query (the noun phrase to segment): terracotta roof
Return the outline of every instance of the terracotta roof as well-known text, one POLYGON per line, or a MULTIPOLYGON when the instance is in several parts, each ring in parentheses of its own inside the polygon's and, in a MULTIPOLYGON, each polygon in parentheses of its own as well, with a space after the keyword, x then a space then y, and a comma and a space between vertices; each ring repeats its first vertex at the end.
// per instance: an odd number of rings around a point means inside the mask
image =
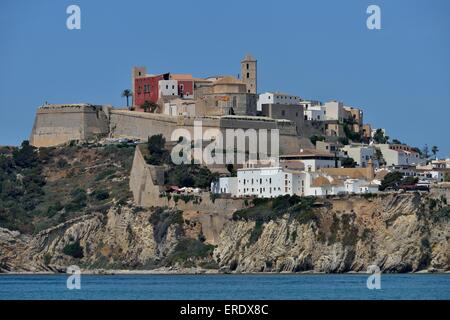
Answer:
POLYGON ((312 187, 316 187, 329 186, 331 185, 330 181, 326 178, 322 176, 320 176, 318 177, 313 179, 312 183, 311 184, 312 187))
POLYGON ((170 77, 171 79, 178 80, 192 80, 193 78, 191 74, 171 74, 170 77))
POLYGON ((367 168, 321 168, 320 171, 324 172, 329 175, 333 176, 346 177, 353 179, 366 179, 367 177, 367 168))

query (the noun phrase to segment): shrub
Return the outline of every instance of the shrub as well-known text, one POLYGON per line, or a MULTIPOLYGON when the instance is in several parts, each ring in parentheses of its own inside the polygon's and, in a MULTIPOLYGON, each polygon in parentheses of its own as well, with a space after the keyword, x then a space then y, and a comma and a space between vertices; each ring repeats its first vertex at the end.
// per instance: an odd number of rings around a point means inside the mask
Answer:
POLYGON ((403 178, 403 174, 401 172, 397 171, 392 171, 394 172, 390 172, 386 175, 381 183, 379 190, 380 189, 382 191, 389 187, 393 187, 396 185, 400 183, 403 178))
POLYGON ((66 245, 63 249, 63 254, 71 256, 77 259, 82 258, 83 258, 83 248, 80 244, 79 240, 76 241, 66 245))
POLYGON ((351 157, 347 158, 343 158, 341 161, 341 163, 342 167, 347 168, 352 168, 356 167, 356 163, 353 158, 349 158, 351 157))
POLYGON ((257 198, 253 200, 253 206, 248 208, 241 209, 234 212, 233 217, 234 220, 240 220, 240 219, 266 222, 271 220, 275 220, 282 217, 283 215, 288 214, 290 218, 295 219, 301 223, 306 223, 310 221, 315 221, 316 219, 314 212, 312 211, 312 207, 315 201, 315 197, 300 197, 296 195, 291 196, 286 195, 285 196, 281 196, 272 199, 264 198, 257 198))
POLYGON ((257 242, 261 235, 264 229, 263 223, 261 220, 257 220, 254 227, 251 232, 249 240, 249 244, 253 244, 257 242))
POLYGON ((206 244, 196 239, 186 238, 182 238, 177 244, 174 249, 168 257, 166 262, 171 265, 177 262, 185 263, 188 259, 190 260, 202 258, 206 258, 212 255, 214 249, 214 245, 206 244))
POLYGON ((62 169, 67 167, 68 165, 68 164, 67 160, 66 160, 62 158, 60 158, 56 163, 57 168, 62 169))
POLYGON ((165 147, 165 139, 161 134, 157 134, 159 135, 154 135, 148 138, 147 148, 149 152, 149 155, 145 157, 148 164, 155 165, 160 165, 165 163, 169 163, 169 154, 165 147))
POLYGON ((97 190, 93 192, 92 195, 96 200, 101 201, 109 198, 109 192, 106 190, 97 190))
POLYGON ((316 135, 312 135, 310 138, 311 143, 314 145, 316 145, 316 142, 319 141, 325 141, 325 137, 316 135))

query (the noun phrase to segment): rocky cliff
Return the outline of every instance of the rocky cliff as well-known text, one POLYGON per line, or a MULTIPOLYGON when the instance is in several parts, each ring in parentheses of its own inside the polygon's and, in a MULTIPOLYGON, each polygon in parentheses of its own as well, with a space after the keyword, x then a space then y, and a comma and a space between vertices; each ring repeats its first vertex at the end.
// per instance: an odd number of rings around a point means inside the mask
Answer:
MULTIPOLYGON (((237 215, 230 216, 214 238, 219 240, 212 241, 212 236, 205 237, 208 227, 200 217, 175 209, 152 208, 147 210, 129 204, 112 206, 107 213, 92 213, 78 217, 33 235, 28 235, 0 228, 0 268, 1 272, 40 271, 64 271, 67 266, 74 264, 86 269, 142 269, 196 267, 225 271, 248 272, 298 272, 302 271, 333 272, 364 271, 370 265, 375 264, 387 272, 404 272, 424 270, 435 270, 444 271, 450 269, 450 211, 445 199, 417 193, 406 193, 369 197, 336 198, 316 201, 310 209, 302 208, 299 212, 309 214, 292 215, 292 208, 286 208, 286 213, 263 220, 254 219, 249 216, 237 215)), ((259 211, 257 206, 251 210, 259 211)))

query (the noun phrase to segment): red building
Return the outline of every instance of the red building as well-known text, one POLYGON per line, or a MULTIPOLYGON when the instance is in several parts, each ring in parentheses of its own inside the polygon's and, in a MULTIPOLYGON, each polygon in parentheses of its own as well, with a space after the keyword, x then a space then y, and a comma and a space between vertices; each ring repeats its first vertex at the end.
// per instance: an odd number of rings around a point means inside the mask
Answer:
POLYGON ((135 86, 134 101, 134 105, 140 106, 146 101, 148 101, 156 103, 159 98, 159 93, 158 82, 161 80, 169 80, 169 73, 160 75, 143 77, 135 78, 135 86))
POLYGON ((177 80, 178 84, 178 91, 181 98, 193 98, 194 92, 194 80, 191 74, 174 74, 169 77, 174 80, 177 80))
POLYGON ((179 97, 186 99, 193 99, 194 97, 195 81, 206 81, 203 79, 194 79, 191 74, 173 74, 167 73, 153 76, 147 75, 145 67, 135 67, 134 69, 133 104, 134 106, 139 107, 143 105, 145 101, 157 103, 160 97, 159 80, 175 80, 177 83, 179 97))

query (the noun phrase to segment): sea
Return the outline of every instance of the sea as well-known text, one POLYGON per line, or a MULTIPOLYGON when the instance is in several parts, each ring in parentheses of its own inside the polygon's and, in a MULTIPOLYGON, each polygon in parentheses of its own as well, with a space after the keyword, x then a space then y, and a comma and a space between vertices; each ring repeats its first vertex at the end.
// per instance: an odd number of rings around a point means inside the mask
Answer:
POLYGON ((450 274, 381 274, 378 282, 370 281, 369 289, 367 284, 369 275, 361 274, 237 274, 173 275, 81 275, 78 282, 64 274, 52 275, 5 275, 0 275, 0 300, 20 299, 43 300, 115 300, 119 299, 134 300, 234 300, 310 300, 349 299, 390 300, 403 299, 450 300, 450 274))

